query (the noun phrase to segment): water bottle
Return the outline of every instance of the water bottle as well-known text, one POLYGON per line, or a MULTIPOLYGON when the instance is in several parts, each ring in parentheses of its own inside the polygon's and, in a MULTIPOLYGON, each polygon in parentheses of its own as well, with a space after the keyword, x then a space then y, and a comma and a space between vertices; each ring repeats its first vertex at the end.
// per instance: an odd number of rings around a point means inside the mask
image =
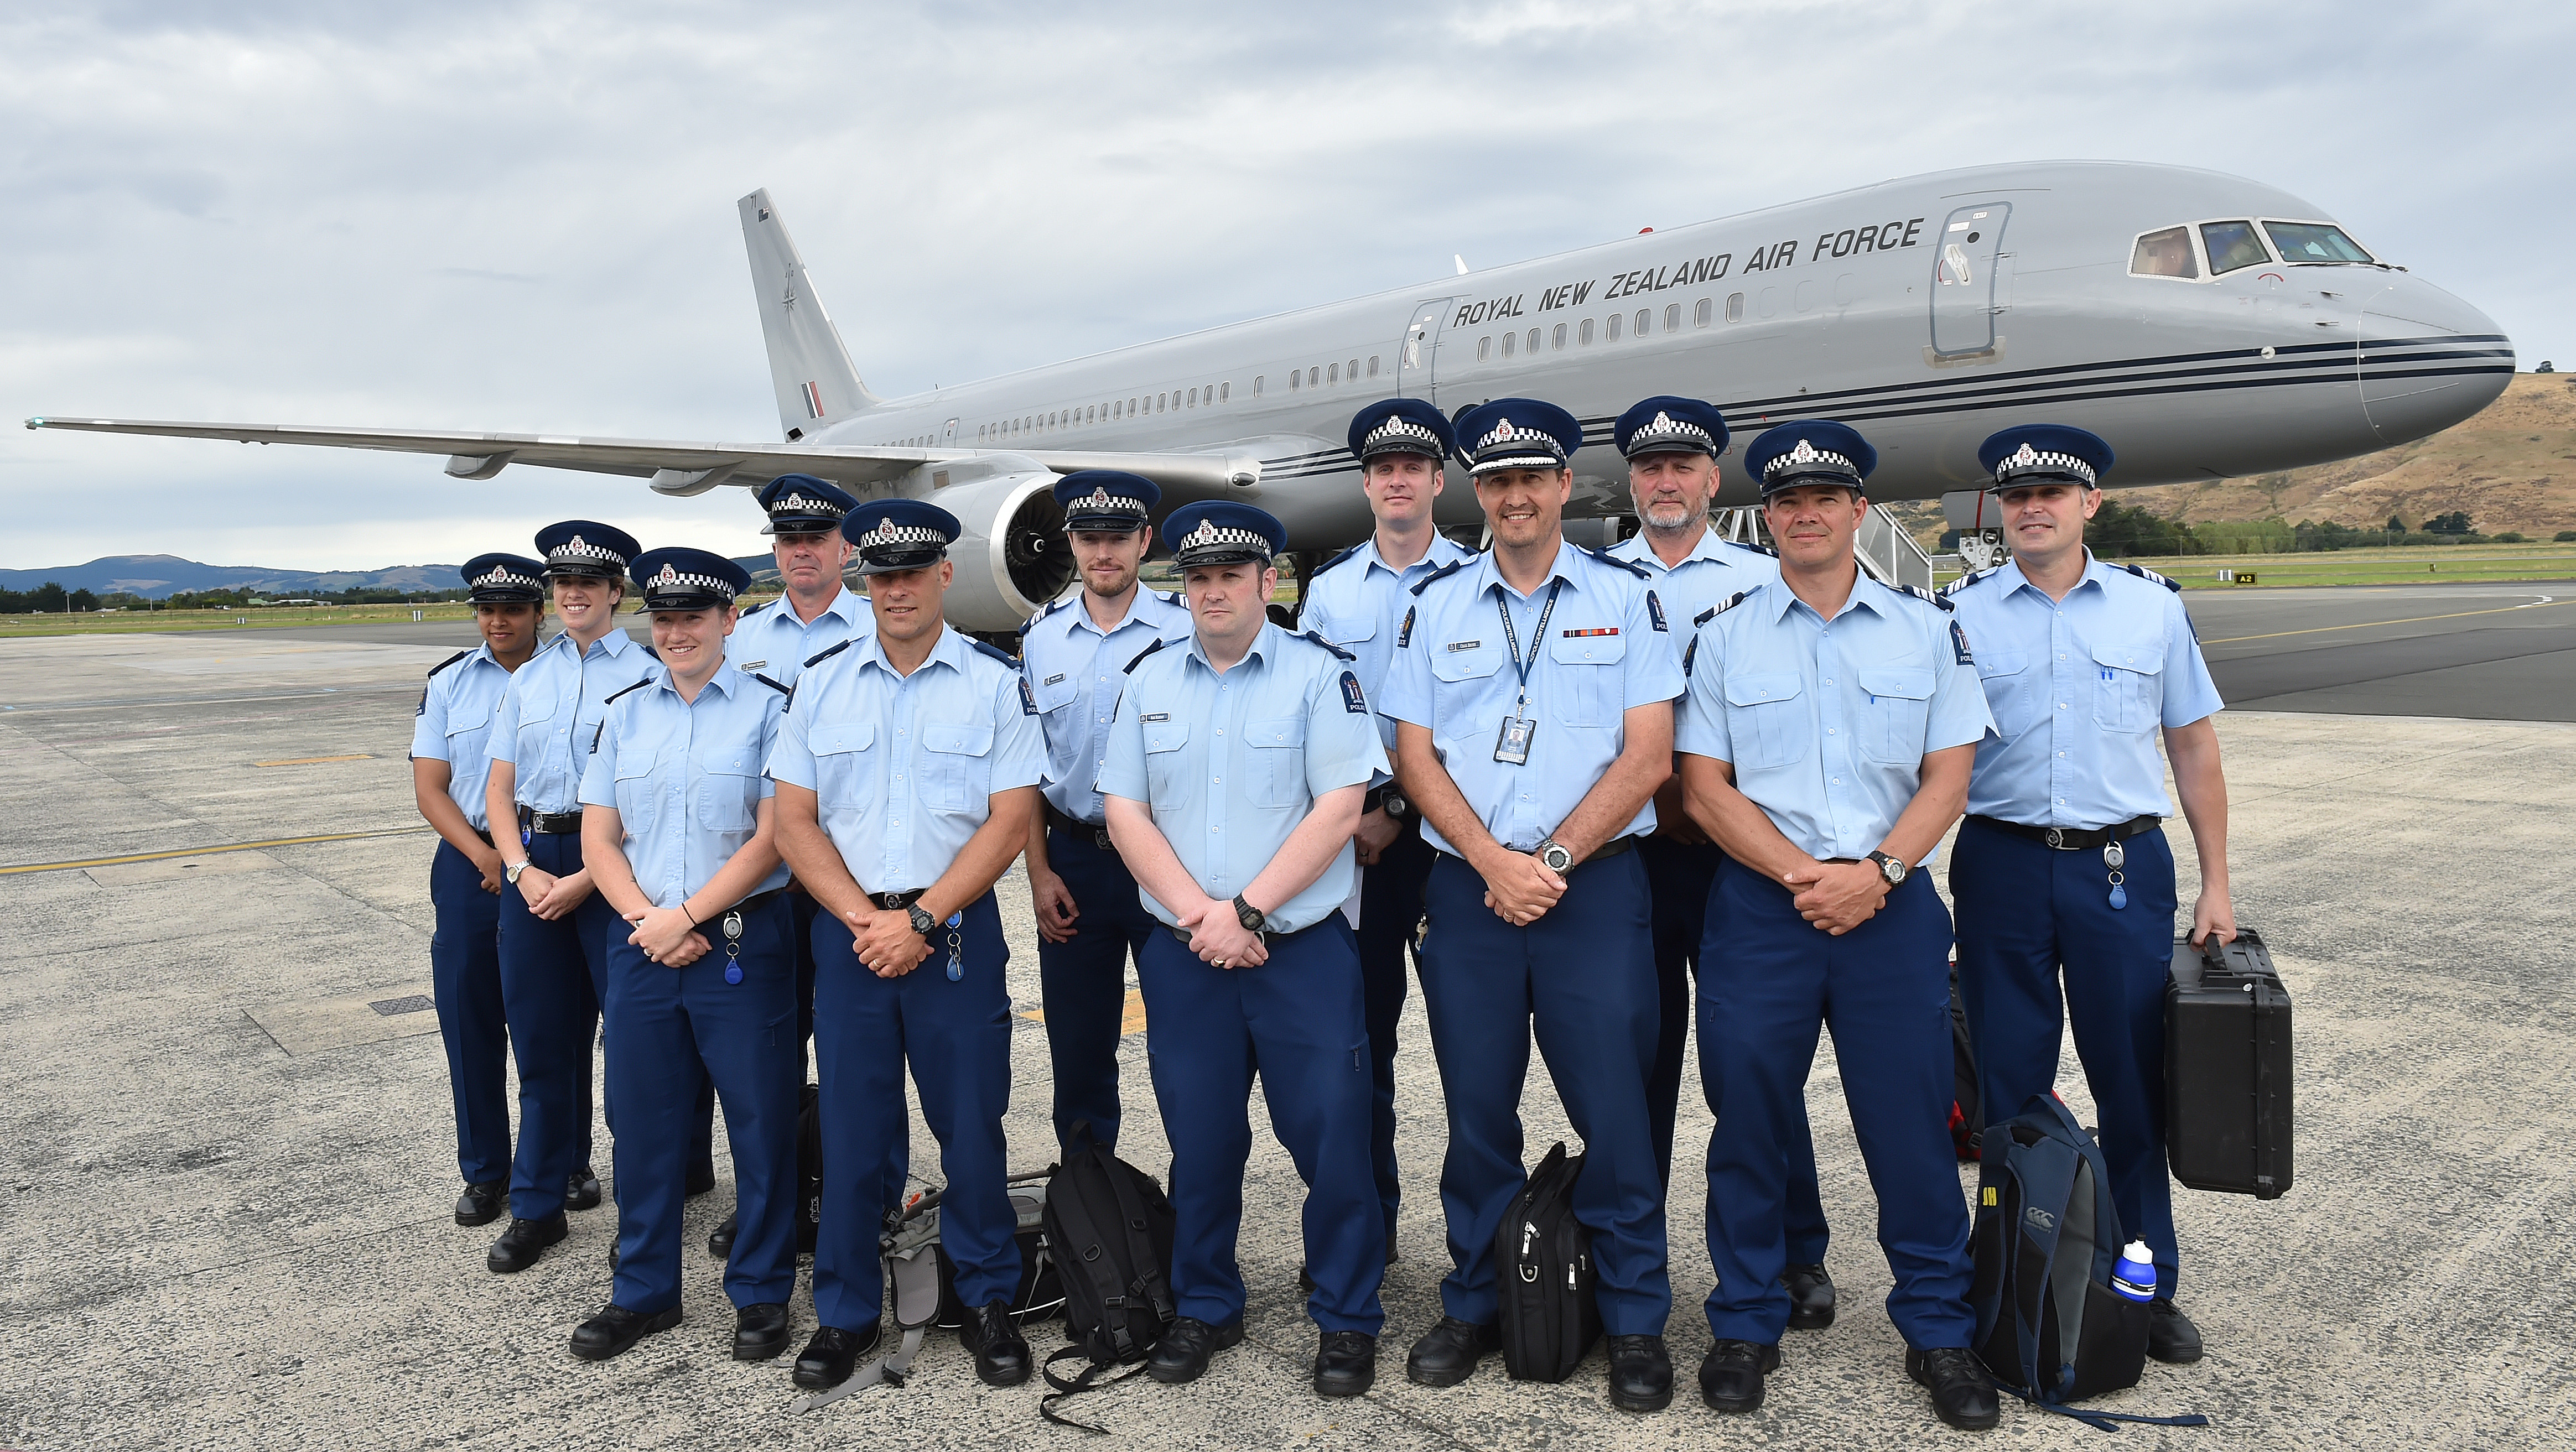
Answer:
POLYGON ((2123 1250, 2113 1273, 2111 1286, 2119 1294, 2135 1302, 2153 1301, 2158 1285, 2158 1274, 2149 1250, 2142 1240, 2132 1240, 2123 1250))

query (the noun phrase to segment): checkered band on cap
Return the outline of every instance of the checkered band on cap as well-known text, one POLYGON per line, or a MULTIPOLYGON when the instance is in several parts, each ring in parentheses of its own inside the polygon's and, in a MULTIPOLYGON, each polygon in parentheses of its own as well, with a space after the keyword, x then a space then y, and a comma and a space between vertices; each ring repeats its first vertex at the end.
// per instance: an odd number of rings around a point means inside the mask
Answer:
POLYGON ((1860 472, 1850 459, 1839 453, 1815 448, 1807 439, 1799 439, 1794 448, 1771 459, 1764 466, 1765 480, 1791 470, 1831 469, 1858 477, 1860 472))
POLYGON ((874 550, 937 548, 944 549, 951 537, 935 527, 899 524, 890 516, 881 520, 878 526, 862 535, 858 542, 863 549, 874 550))
POLYGON ((1068 513, 1094 513, 1113 512, 1142 516, 1147 513, 1147 505, 1143 499, 1131 495, 1111 494, 1102 486, 1095 486, 1094 491, 1088 496, 1072 501, 1067 507, 1068 513))
POLYGON ((1674 443, 1684 443, 1715 453, 1714 440, 1707 430, 1693 423, 1675 420, 1666 412, 1658 411, 1653 420, 1636 430, 1630 437, 1628 452, 1633 454, 1658 445, 1674 443))
POLYGON ((772 516, 805 516, 837 519, 846 516, 847 509, 828 500, 807 498, 792 488, 789 494, 770 505, 768 511, 772 516))
POLYGON ((1175 552, 1195 551, 1216 547, 1232 546, 1254 548, 1267 556, 1271 550, 1271 541, 1260 531, 1236 527, 1220 527, 1210 519, 1205 519, 1192 531, 1180 540, 1175 552))
POLYGON ((545 587, 543 581, 521 573, 505 565, 497 565, 483 575, 467 582, 470 590, 522 589, 533 592, 542 592, 545 587))
POLYGON ((735 597, 735 588, 730 581, 702 574, 680 571, 666 561, 656 574, 641 583, 648 597, 655 594, 717 594, 729 599, 735 597))
POLYGON ((1385 419, 1363 439, 1362 455, 1380 452, 1419 452, 1438 459, 1445 451, 1438 434, 1417 420, 1396 413, 1385 419))
POLYGON ((566 541, 549 550, 547 558, 550 563, 585 561, 611 564, 622 569, 627 562, 626 557, 607 546, 588 543, 577 533, 566 541))
POLYGON ((1561 467, 1564 462, 1562 444, 1551 434, 1539 429, 1517 427, 1505 416, 1474 445, 1476 471, 1481 472, 1513 467, 1561 467))
POLYGON ((2017 451, 2001 460, 1994 475, 1999 483, 2018 475, 2033 473, 2062 474, 2078 478, 2090 486, 2098 486, 2096 471, 2090 463, 2073 455, 2059 452, 2041 451, 2024 441, 2017 451))

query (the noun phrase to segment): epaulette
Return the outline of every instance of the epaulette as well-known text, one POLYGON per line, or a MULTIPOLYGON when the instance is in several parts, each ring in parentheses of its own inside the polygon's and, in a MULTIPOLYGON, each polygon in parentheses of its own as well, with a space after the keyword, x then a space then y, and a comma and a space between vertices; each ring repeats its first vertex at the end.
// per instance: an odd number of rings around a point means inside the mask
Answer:
POLYGON ((448 667, 467 657, 474 652, 470 649, 459 651, 430 668, 426 674, 430 677, 434 677, 448 667))
POLYGON ((786 597, 782 596, 775 599, 762 602, 740 612, 740 619, 746 620, 777 603, 786 597))
POLYGON ((1626 571, 1642 579, 1653 580, 1653 573, 1640 563, 1619 558, 1602 550, 1586 546, 1578 546, 1581 552, 1603 563, 1626 571))
POLYGON ((1021 663, 1019 658, 984 640, 968 637, 975 649, 1006 666, 1016 674, 1019 670, 1021 663))
POLYGON ((603 708, 623 696, 649 684, 651 678, 647 677, 617 691, 612 693, 603 699, 602 704, 603 708))
POLYGON ((1900 592, 1922 600, 1934 606, 1945 613, 1953 611, 1955 607, 1950 601, 1923 588, 1905 584, 1898 584, 1891 587, 1900 592))
POLYGON ((2133 564, 2121 563, 2117 567, 2135 576, 2163 586, 2168 589, 2178 593, 2183 589, 2179 582, 2154 571, 2133 564))
POLYGON ((1308 577, 1309 584, 1316 577, 1353 557, 1364 547, 1367 541, 1346 548, 1315 567, 1308 577))
POLYGON ((658 663, 660 659, 657 648, 649 644, 640 644, 640 648, 652 659, 658 663))
POLYGON ((1154 592, 1167 603, 1186 610, 1187 602, 1183 592, 1176 590, 1165 592, 1154 592))
POLYGON ((1067 596, 1042 606, 1030 619, 1031 624, 1046 618, 1061 609, 1074 603, 1080 598, 1079 594, 1067 596))
POLYGON ((1720 543, 1751 552, 1778 559, 1778 552, 1775 547, 1755 542, 1747 542, 1721 539, 1720 543))
POLYGON ((1998 573, 2002 567, 1998 565, 1971 572, 1943 587, 1939 593, 1945 596, 1955 595, 1966 588, 1998 573))
MULTIPOLYGON (((1692 674, 1698 638, 1695 634, 1685 649, 1681 664, 1687 681, 1692 674)), ((1710 612, 1704 612, 1700 618, 1703 622, 1716 612, 1713 608, 1710 612)))
POLYGON ((792 697, 793 688, 759 672, 745 672, 754 679, 780 693, 792 697))
POLYGON ((1426 576, 1410 588, 1410 593, 1418 598, 1430 585, 1463 569, 1470 563, 1473 557, 1462 559, 1441 567, 1426 576))
POLYGON ((810 657, 803 662, 803 668, 808 669, 848 648, 854 640, 844 640, 810 657))
POLYGON ((1356 655, 1333 644, 1314 631, 1306 631, 1299 637, 1320 646, 1342 661, 1356 661, 1356 655))
POLYGON ((1127 663, 1122 669, 1122 674, 1130 674, 1147 658, 1164 648, 1170 641, 1159 638, 1127 663))
POLYGON ((1751 591, 1738 591, 1725 600, 1701 612, 1694 618, 1693 625, 1695 630, 1707 623, 1717 615, 1738 605, 1750 595, 1751 591))

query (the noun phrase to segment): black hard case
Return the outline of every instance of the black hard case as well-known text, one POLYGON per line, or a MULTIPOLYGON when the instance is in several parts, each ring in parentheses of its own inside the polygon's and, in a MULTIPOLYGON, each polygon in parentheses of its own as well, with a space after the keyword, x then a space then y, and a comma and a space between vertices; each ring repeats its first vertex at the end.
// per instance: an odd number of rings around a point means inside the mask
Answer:
POLYGON ((2259 933, 2241 928, 2234 942, 2222 944, 2212 934, 2203 949, 2181 940, 2174 949, 2165 997, 2166 1138, 2173 1175, 2188 1187, 2274 1199, 2293 1186, 2292 1004, 2259 933))

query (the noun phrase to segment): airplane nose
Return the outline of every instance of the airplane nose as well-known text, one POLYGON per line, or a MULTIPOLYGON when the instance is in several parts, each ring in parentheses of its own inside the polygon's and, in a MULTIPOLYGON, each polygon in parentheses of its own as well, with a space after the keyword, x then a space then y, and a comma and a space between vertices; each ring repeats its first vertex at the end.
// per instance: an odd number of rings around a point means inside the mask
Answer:
POLYGON ((2358 367, 2361 399, 2368 422, 2386 446, 2422 438, 2475 415, 2504 391, 2514 371, 2515 350, 2491 318, 2445 290, 2411 274, 2389 273, 2375 290, 2363 290, 2358 367))

